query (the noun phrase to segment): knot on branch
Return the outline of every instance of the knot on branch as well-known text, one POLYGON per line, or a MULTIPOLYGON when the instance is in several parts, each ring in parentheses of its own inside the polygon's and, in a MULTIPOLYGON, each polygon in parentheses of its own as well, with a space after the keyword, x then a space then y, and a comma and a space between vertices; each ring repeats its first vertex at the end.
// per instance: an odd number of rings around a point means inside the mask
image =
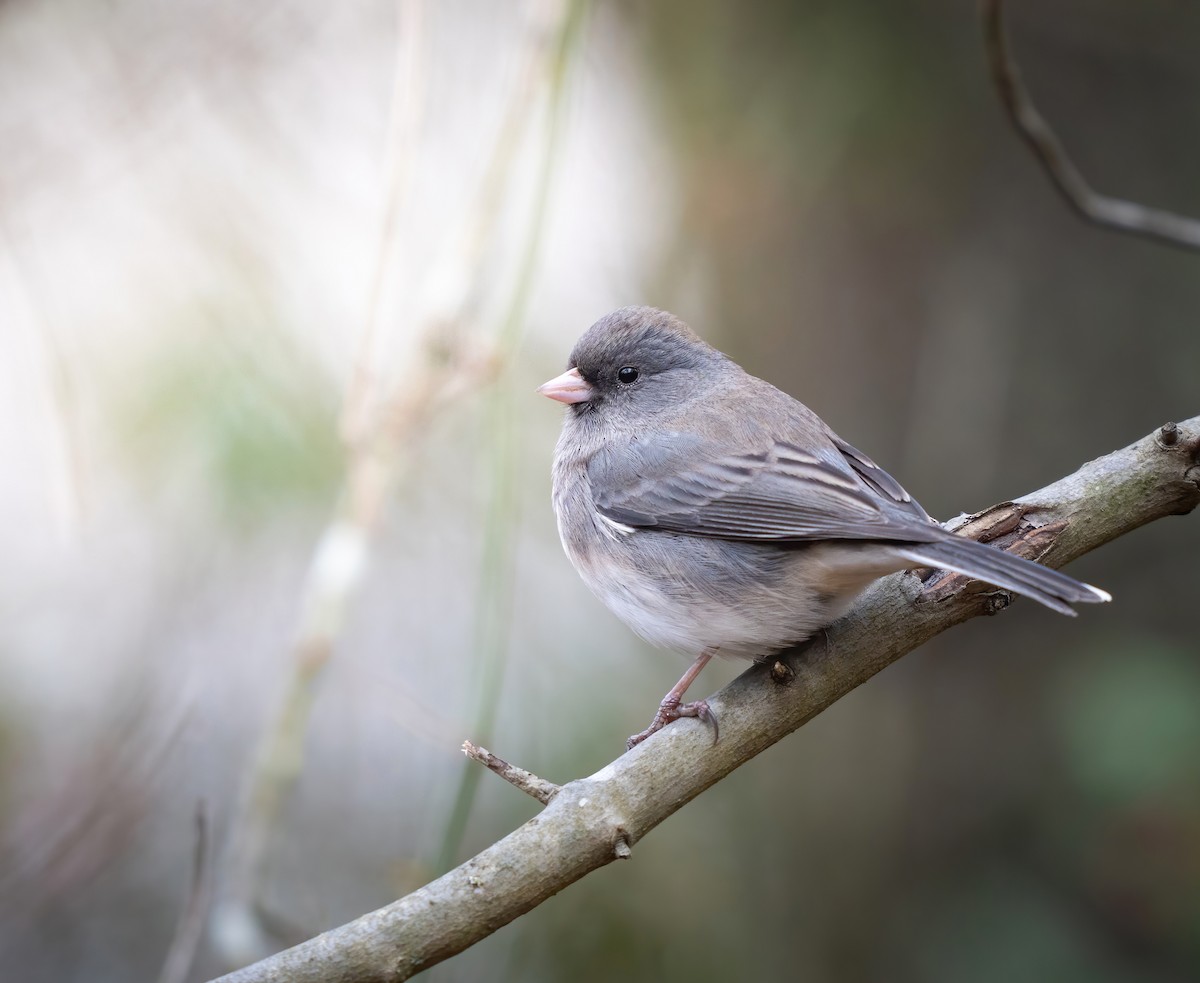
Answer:
POLYGON ((984 615, 991 616, 997 614, 1008 607, 1012 602, 1012 593, 1006 590, 999 590, 985 595, 984 610, 984 615))
POLYGON ((770 668, 769 673, 771 680, 778 685, 786 685, 794 681, 796 675, 794 670, 785 662, 781 659, 776 658, 773 662, 770 668))
MULTIPOLYGON (((1155 442, 1161 450, 1174 454, 1181 454, 1190 466, 1185 466, 1183 481, 1195 488, 1200 488, 1200 431, 1189 434, 1188 430, 1174 422, 1166 422, 1154 435, 1155 442)), ((1195 507, 1195 501, 1189 501, 1179 510, 1179 514, 1186 514, 1195 507)))

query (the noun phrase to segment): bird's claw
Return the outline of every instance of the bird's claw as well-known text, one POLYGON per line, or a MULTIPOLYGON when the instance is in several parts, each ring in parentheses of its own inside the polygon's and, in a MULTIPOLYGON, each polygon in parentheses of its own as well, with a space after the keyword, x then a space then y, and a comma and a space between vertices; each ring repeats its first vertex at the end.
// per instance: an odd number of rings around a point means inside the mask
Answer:
POLYGON ((717 743, 719 736, 719 727, 717 718, 706 701, 702 699, 681 705, 678 699, 669 699, 662 702, 649 727, 642 731, 628 738, 626 743, 627 749, 632 749, 671 722, 682 717, 696 717, 713 729, 713 745, 717 743))

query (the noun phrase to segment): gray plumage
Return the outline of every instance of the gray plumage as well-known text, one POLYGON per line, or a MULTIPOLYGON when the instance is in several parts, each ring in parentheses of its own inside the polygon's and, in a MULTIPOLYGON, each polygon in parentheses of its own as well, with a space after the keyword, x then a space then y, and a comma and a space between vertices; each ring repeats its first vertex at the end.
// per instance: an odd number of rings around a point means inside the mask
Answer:
POLYGON ((840 617, 865 586, 882 575, 922 564, 952 570, 1025 595, 1059 612, 1073 614, 1070 603, 1107 600, 1109 595, 1058 572, 946 531, 889 475, 837 435, 806 406, 745 370, 703 341, 675 316, 648 307, 627 307, 605 316, 585 333, 572 351, 567 373, 543 387, 544 393, 569 404, 553 467, 553 501, 564 549, 587 584, 610 609, 650 642, 696 655, 707 651, 755 658, 804 639, 840 617))

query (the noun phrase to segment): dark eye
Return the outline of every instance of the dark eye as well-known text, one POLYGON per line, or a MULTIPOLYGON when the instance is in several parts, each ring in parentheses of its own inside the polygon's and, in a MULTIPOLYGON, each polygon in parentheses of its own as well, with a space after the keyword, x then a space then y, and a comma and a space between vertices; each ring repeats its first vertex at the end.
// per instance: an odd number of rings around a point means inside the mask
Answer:
POLYGON ((639 372, 635 367, 627 366, 619 369, 617 376, 619 382, 626 385, 631 384, 637 380, 639 376, 639 372))

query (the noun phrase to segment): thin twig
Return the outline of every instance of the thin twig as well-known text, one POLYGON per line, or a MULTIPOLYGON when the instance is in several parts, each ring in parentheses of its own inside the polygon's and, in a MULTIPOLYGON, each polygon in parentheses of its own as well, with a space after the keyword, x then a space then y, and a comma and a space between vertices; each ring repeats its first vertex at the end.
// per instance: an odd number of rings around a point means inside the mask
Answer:
POLYGON ((1086 220, 1105 228, 1147 238, 1188 250, 1200 250, 1200 221, 1171 212, 1100 194, 1093 189, 1070 158, 1049 124, 1036 108, 1021 80, 1019 69, 1012 56, 1003 19, 1003 0, 983 0, 982 13, 985 40, 992 79, 1012 123, 1038 159, 1054 185, 1070 205, 1086 220))
MULTIPOLYGON (((874 583, 847 616, 826 631, 826 644, 780 655, 793 677, 765 663, 754 666, 709 701, 722 722, 722 741, 714 747, 705 724, 680 720, 589 777, 565 784, 540 814, 479 855, 404 898, 280 954, 222 978, 221 983, 260 983, 278 980, 293 983, 398 983, 469 947, 599 867, 629 857, 632 846, 689 801, 919 645, 952 626, 995 610, 987 597, 962 591, 938 603, 915 604, 923 589, 918 578, 900 573, 874 583)), ((1190 511, 1200 505, 1200 416, 1177 424, 1173 443, 1164 445, 1160 428, 1130 446, 1083 465, 1076 473, 1016 501, 1023 526, 1056 530, 1043 559, 1056 568, 1154 519, 1190 511)))
POLYGON ((198 946, 203 934, 211 893, 211 868, 209 863, 210 837, 206 805, 201 799, 197 804, 195 814, 195 842, 190 886, 187 902, 182 912, 157 983, 183 983, 188 977, 198 946))
POLYGON ((560 787, 508 762, 486 749, 468 740, 463 742, 462 749, 466 756, 479 762, 515 787, 536 799, 545 806, 558 792, 560 787))

